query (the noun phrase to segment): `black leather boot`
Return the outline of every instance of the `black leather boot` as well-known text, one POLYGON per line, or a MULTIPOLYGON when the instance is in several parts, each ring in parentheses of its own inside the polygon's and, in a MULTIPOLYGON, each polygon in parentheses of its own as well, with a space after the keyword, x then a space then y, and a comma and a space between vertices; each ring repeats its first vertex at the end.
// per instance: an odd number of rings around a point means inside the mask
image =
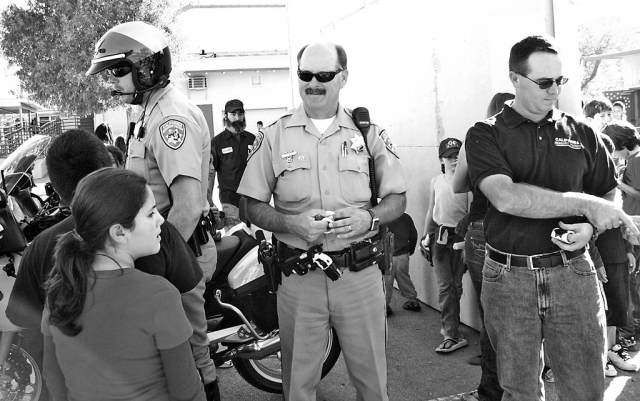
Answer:
POLYGON ((221 398, 218 384, 219 380, 218 378, 212 382, 208 383, 204 385, 204 387, 206 398, 207 401, 221 401, 221 398))

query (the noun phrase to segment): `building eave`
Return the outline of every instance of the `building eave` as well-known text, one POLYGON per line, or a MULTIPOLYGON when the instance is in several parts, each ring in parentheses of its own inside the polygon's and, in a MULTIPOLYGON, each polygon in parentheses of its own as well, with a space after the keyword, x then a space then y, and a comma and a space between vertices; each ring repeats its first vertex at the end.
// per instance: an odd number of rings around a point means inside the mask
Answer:
POLYGON ((628 56, 633 55, 640 54, 640 49, 631 50, 620 52, 607 53, 605 54, 588 56, 584 58, 587 61, 591 61, 607 59, 619 59, 628 56))
POLYGON ((288 54, 278 54, 264 55, 260 54, 236 55, 220 55, 206 54, 208 55, 195 56, 183 61, 180 66, 185 73, 204 71, 228 71, 251 70, 282 70, 289 69, 290 60, 288 54))

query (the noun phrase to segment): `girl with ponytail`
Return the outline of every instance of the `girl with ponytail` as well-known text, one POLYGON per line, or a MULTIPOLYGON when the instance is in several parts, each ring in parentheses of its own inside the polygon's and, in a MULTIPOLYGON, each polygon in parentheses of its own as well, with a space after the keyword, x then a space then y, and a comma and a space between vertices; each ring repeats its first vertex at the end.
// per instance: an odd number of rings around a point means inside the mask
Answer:
POLYGON ((55 265, 46 284, 46 307, 42 322, 42 331, 45 337, 44 375, 53 399, 86 400, 205 400, 203 387, 198 375, 188 340, 193 331, 184 313, 177 289, 162 277, 149 275, 133 268, 137 258, 157 253, 160 248, 160 226, 164 221, 156 209, 153 195, 144 178, 128 170, 106 168, 90 174, 80 181, 71 205, 76 228, 58 238, 55 256, 55 265))

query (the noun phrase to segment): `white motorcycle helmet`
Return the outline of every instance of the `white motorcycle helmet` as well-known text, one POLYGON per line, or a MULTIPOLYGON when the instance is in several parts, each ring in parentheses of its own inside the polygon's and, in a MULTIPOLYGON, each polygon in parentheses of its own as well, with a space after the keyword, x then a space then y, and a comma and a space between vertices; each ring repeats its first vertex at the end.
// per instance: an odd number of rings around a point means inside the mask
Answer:
MULTIPOLYGON (((143 93, 156 88, 166 86, 169 82, 168 78, 172 69, 170 52, 167 41, 161 31, 146 22, 134 21, 118 25, 105 33, 97 43, 91 65, 85 75, 89 76, 99 73, 107 69, 125 66, 130 67, 135 91, 135 97, 134 104, 141 104, 143 93)), ((115 91, 111 94, 117 96, 125 94, 115 91)))

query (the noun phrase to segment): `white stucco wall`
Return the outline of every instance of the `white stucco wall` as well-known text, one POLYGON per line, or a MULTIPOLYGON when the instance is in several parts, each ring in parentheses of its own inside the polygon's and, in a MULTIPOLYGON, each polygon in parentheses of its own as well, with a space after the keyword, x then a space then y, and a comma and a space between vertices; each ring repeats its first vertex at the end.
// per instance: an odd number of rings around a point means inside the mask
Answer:
MULTIPOLYGON (((564 90, 560 107, 572 112, 579 111, 579 68, 577 50, 576 30, 567 13, 567 2, 548 0, 534 2, 525 0, 456 0, 444 2, 417 0, 312 0, 288 2, 290 37, 291 71, 297 68, 295 56, 302 45, 315 40, 328 40, 343 44, 348 54, 349 81, 341 94, 341 102, 348 107, 366 106, 370 111, 372 120, 387 128, 399 152, 409 185, 407 211, 415 221, 421 237, 429 196, 430 179, 441 172, 437 154, 437 145, 444 137, 455 137, 464 140, 468 128, 476 121, 483 118, 489 101, 496 91, 514 92, 508 80, 508 59, 511 45, 530 34, 556 34, 563 51, 565 75, 575 77, 564 90), (563 27, 555 26, 561 20, 563 27)), ((417 252, 411 259, 411 274, 421 299, 437 308, 437 286, 433 270, 417 252)), ((462 318, 465 323, 479 327, 471 285, 466 274, 462 318)), ((298 104, 297 79, 293 75, 293 97, 298 104)))
POLYGON ((247 131, 256 132, 256 122, 261 119, 266 125, 275 120, 287 109, 292 107, 290 80, 288 70, 252 70, 230 71, 211 71, 206 74, 208 85, 207 90, 187 90, 187 81, 180 83, 179 88, 197 105, 211 104, 213 109, 214 135, 220 132, 224 129, 222 118, 226 102, 232 99, 238 99, 242 101, 247 112, 247 131), (260 85, 254 85, 252 77, 260 76, 260 85))
POLYGON ((636 88, 640 87, 640 54, 636 54, 623 57, 623 77, 624 81, 623 86, 625 88, 636 88))

